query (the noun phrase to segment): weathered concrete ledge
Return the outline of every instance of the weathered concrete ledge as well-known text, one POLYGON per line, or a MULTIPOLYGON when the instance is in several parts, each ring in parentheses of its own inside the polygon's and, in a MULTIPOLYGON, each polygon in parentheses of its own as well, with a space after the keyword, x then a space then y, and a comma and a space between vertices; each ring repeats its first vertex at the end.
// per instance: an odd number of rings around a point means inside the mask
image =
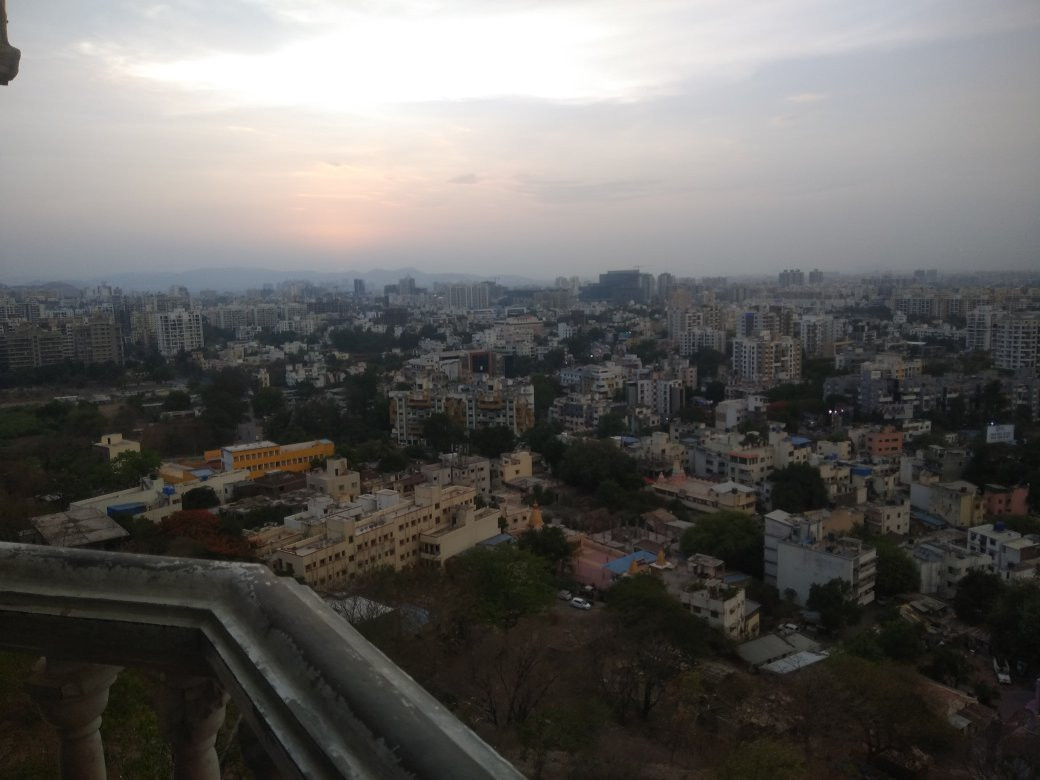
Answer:
POLYGON ((374 778, 522 778, 521 774, 307 588, 257 565, 0 543, 0 648, 93 662, 213 674, 225 687, 285 777, 374 778))

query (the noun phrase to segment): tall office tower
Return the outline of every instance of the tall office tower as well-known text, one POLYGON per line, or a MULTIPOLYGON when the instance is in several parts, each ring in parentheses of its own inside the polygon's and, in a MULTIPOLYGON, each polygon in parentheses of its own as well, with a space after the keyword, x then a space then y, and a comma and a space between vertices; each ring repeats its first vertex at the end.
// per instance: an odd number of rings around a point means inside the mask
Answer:
POLYGON ((359 278, 355 278, 353 283, 354 287, 354 296, 357 298, 361 298, 365 296, 365 284, 364 280, 359 278))

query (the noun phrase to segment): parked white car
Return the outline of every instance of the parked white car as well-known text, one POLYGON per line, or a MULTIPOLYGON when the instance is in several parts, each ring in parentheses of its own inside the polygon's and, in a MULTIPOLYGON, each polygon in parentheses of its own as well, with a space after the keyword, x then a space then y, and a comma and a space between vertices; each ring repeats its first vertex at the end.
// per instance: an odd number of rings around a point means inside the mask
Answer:
POLYGON ((1011 684, 1010 670, 1008 662, 1001 662, 996 658, 994 657, 992 662, 994 671, 999 684, 1011 684))
POLYGON ((592 607, 591 603, 587 600, 583 598, 577 597, 573 597, 569 602, 570 606, 578 609, 587 610, 591 609, 592 607))

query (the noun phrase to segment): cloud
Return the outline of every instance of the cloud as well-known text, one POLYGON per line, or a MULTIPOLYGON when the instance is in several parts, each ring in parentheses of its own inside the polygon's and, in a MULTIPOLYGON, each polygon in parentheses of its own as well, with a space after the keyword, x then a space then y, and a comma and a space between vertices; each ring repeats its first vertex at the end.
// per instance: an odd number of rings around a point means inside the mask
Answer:
MULTIPOLYGON (((1010 1, 997 6, 951 0, 937 13, 933 3, 910 0, 875 0, 868 8, 817 0, 746 4, 709 0, 692 4, 663 0, 533 3, 528 0, 505 0, 491 4, 455 0, 377 4, 259 0, 221 3, 223 11, 207 12, 204 26, 197 7, 153 20, 145 14, 132 35, 104 30, 93 36, 118 72, 185 91, 217 94, 236 105, 305 106, 346 112, 370 105, 519 97, 563 103, 640 101, 747 78, 769 63, 910 45, 1040 24, 1040 4, 1010 1), (190 35, 205 36, 200 45, 190 35), (257 28, 256 37, 242 33, 257 28)), ((816 92, 793 96, 795 103, 820 99, 816 92)))
POLYGON ((474 184, 480 182, 482 178, 473 173, 468 173, 460 175, 448 179, 447 182, 454 184, 474 184))

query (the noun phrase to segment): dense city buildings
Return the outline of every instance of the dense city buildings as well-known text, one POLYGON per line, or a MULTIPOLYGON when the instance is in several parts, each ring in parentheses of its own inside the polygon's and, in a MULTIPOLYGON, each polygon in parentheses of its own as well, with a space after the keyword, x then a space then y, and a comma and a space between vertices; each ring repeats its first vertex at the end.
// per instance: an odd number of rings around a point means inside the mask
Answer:
MULTIPOLYGON (((1040 422, 1035 340, 1040 286, 962 285, 953 288, 926 273, 895 280, 789 270, 767 281, 648 274, 635 270, 604 272, 595 283, 566 276, 531 290, 488 280, 427 279, 407 272, 389 284, 284 282, 242 292, 199 291, 127 292, 105 285, 77 294, 11 290, 0 307, 0 360, 13 380, 30 382, 59 366, 81 384, 47 395, 37 418, 12 420, 31 432, 51 415, 105 421, 83 442, 92 467, 26 499, 46 503, 24 519, 20 539, 58 547, 110 550, 141 544, 141 529, 211 521, 233 532, 217 549, 249 555, 319 593, 356 621, 391 608, 360 593, 412 567, 453 572, 472 555, 504 556, 529 533, 556 530, 573 557, 570 568, 556 570, 560 609, 572 617, 602 609, 595 597, 641 576, 655 579, 683 613, 737 643, 739 663, 773 674, 799 674, 844 645, 827 597, 888 621, 875 602, 899 594, 898 620, 920 620, 954 643, 953 622, 931 623, 981 571, 1009 586, 1038 581, 1040 538, 1031 524, 1039 475, 1023 458, 1040 422), (743 549, 716 547, 697 533, 721 521, 751 537, 743 549), (888 580, 893 555, 913 572, 901 586, 888 580), (101 386, 89 367, 103 366, 120 381, 101 386)), ((409 616, 438 611, 435 598, 409 616)))

